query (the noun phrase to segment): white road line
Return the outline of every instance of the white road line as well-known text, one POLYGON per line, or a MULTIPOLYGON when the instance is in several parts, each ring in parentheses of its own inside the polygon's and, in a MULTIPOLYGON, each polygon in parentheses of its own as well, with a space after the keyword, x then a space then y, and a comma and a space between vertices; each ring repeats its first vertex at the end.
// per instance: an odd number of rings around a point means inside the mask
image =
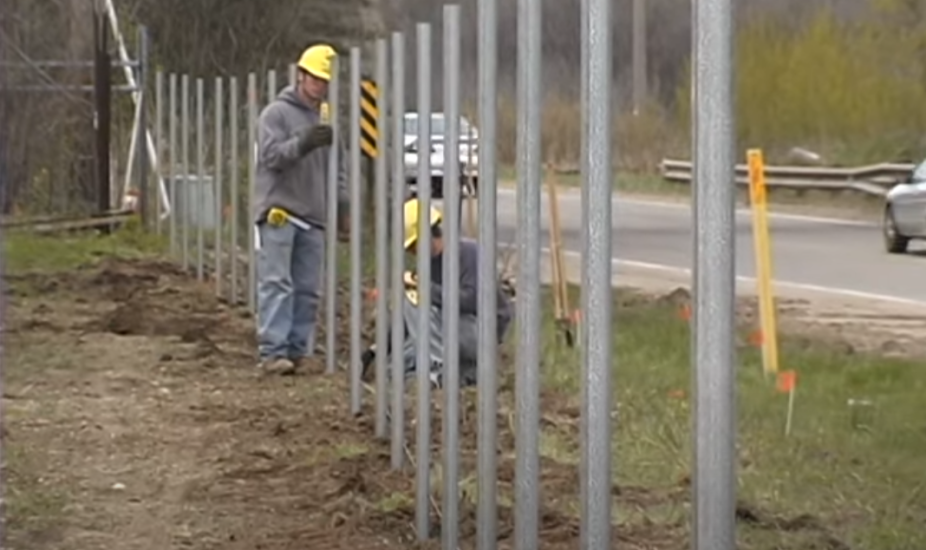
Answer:
MULTIPOLYGON (((921 307, 926 307, 926 301, 907 298, 891 295, 887 295, 834 287, 778 280, 773 279, 774 286, 781 289, 787 289, 846 297, 886 302, 921 307)), ((630 260, 615 259, 611 260, 614 267, 625 267, 658 271, 691 277, 691 269, 653 263, 630 260)), ((757 284, 757 278, 737 275, 736 281, 753 285, 757 284)), ((580 260, 580 254, 566 250, 563 255, 573 257, 576 261, 580 260)))
MULTIPOLYGON (((873 222, 859 221, 833 217, 813 216, 775 212, 769 212, 769 218, 822 224, 861 227, 879 227, 879 223, 873 222)), ((621 194, 614 194, 613 202, 646 207, 686 210, 690 211, 691 205, 681 201, 675 202, 623 197, 621 194)), ((560 191, 559 199, 579 200, 578 192, 570 189, 560 191)), ((513 197, 516 193, 515 189, 499 188, 498 195, 507 195, 513 197)), ((744 216, 751 215, 750 208, 736 208, 736 214, 744 216)))
MULTIPOLYGON (((866 292, 843 288, 777 280, 773 279, 773 286, 779 289, 784 289, 851 298, 892 303, 923 308, 926 308, 926 301, 897 296, 866 292)), ((622 267, 627 268, 657 271, 683 277, 691 278, 691 269, 663 264, 612 258, 612 268, 618 269, 622 267)), ((581 261, 581 255, 576 251, 562 250, 563 257, 575 262, 581 261)), ((752 277, 737 275, 735 281, 756 285, 757 279, 752 277)), ((541 255, 550 256, 550 249, 544 246, 541 250, 541 255)), ((500 244, 498 248, 500 252, 514 247, 500 244)))

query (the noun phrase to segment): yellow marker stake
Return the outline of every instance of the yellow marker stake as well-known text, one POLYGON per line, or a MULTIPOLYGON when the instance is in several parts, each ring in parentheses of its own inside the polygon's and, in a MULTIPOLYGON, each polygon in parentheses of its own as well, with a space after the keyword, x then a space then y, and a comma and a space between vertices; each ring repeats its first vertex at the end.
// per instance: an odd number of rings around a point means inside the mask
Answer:
POLYGON ((763 153, 758 149, 752 149, 747 152, 748 161, 750 194, 753 219, 753 231, 760 315, 760 325, 764 372, 769 373, 778 373, 778 354, 776 316, 772 286, 772 266, 767 207, 767 193, 765 181, 763 153))

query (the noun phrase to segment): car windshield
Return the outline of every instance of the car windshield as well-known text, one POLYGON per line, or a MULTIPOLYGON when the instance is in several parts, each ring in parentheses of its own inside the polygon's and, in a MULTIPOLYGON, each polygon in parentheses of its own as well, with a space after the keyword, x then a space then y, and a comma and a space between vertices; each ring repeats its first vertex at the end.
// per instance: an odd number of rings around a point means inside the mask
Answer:
MULTIPOLYGON (((443 113, 433 113, 431 116, 431 135, 435 137, 443 137, 446 130, 446 119, 443 113)), ((404 123, 404 131, 406 135, 417 135, 419 129, 417 113, 410 116, 406 116, 404 123)), ((465 117, 460 117, 460 132, 461 136, 467 136, 472 130, 470 123, 465 117)))

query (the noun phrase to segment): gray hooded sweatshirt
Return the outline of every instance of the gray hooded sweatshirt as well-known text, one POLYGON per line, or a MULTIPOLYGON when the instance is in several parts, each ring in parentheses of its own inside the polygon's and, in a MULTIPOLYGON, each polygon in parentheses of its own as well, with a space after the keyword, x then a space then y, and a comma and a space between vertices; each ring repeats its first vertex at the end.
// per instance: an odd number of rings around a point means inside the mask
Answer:
MULTIPOLYGON (((318 148, 301 157, 297 153, 296 133, 303 128, 319 124, 319 111, 302 100, 293 86, 287 86, 261 113, 258 122, 258 145, 255 190, 255 221, 261 221, 272 207, 278 207, 319 228, 325 228, 327 223, 327 186, 329 147, 318 148)), ((346 167, 346 152, 343 143, 339 140, 338 198, 339 212, 345 213, 349 203, 346 167)))

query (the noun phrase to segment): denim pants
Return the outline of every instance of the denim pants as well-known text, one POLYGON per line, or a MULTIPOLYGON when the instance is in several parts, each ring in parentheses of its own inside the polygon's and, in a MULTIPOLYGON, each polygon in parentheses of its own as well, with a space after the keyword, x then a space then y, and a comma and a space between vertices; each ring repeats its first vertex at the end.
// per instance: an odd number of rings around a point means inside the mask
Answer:
POLYGON ((289 223, 276 227, 261 222, 258 226, 260 245, 257 255, 258 344, 260 359, 279 358, 296 359, 313 355, 317 316, 320 299, 324 256, 325 232, 313 226, 306 230, 289 223))

